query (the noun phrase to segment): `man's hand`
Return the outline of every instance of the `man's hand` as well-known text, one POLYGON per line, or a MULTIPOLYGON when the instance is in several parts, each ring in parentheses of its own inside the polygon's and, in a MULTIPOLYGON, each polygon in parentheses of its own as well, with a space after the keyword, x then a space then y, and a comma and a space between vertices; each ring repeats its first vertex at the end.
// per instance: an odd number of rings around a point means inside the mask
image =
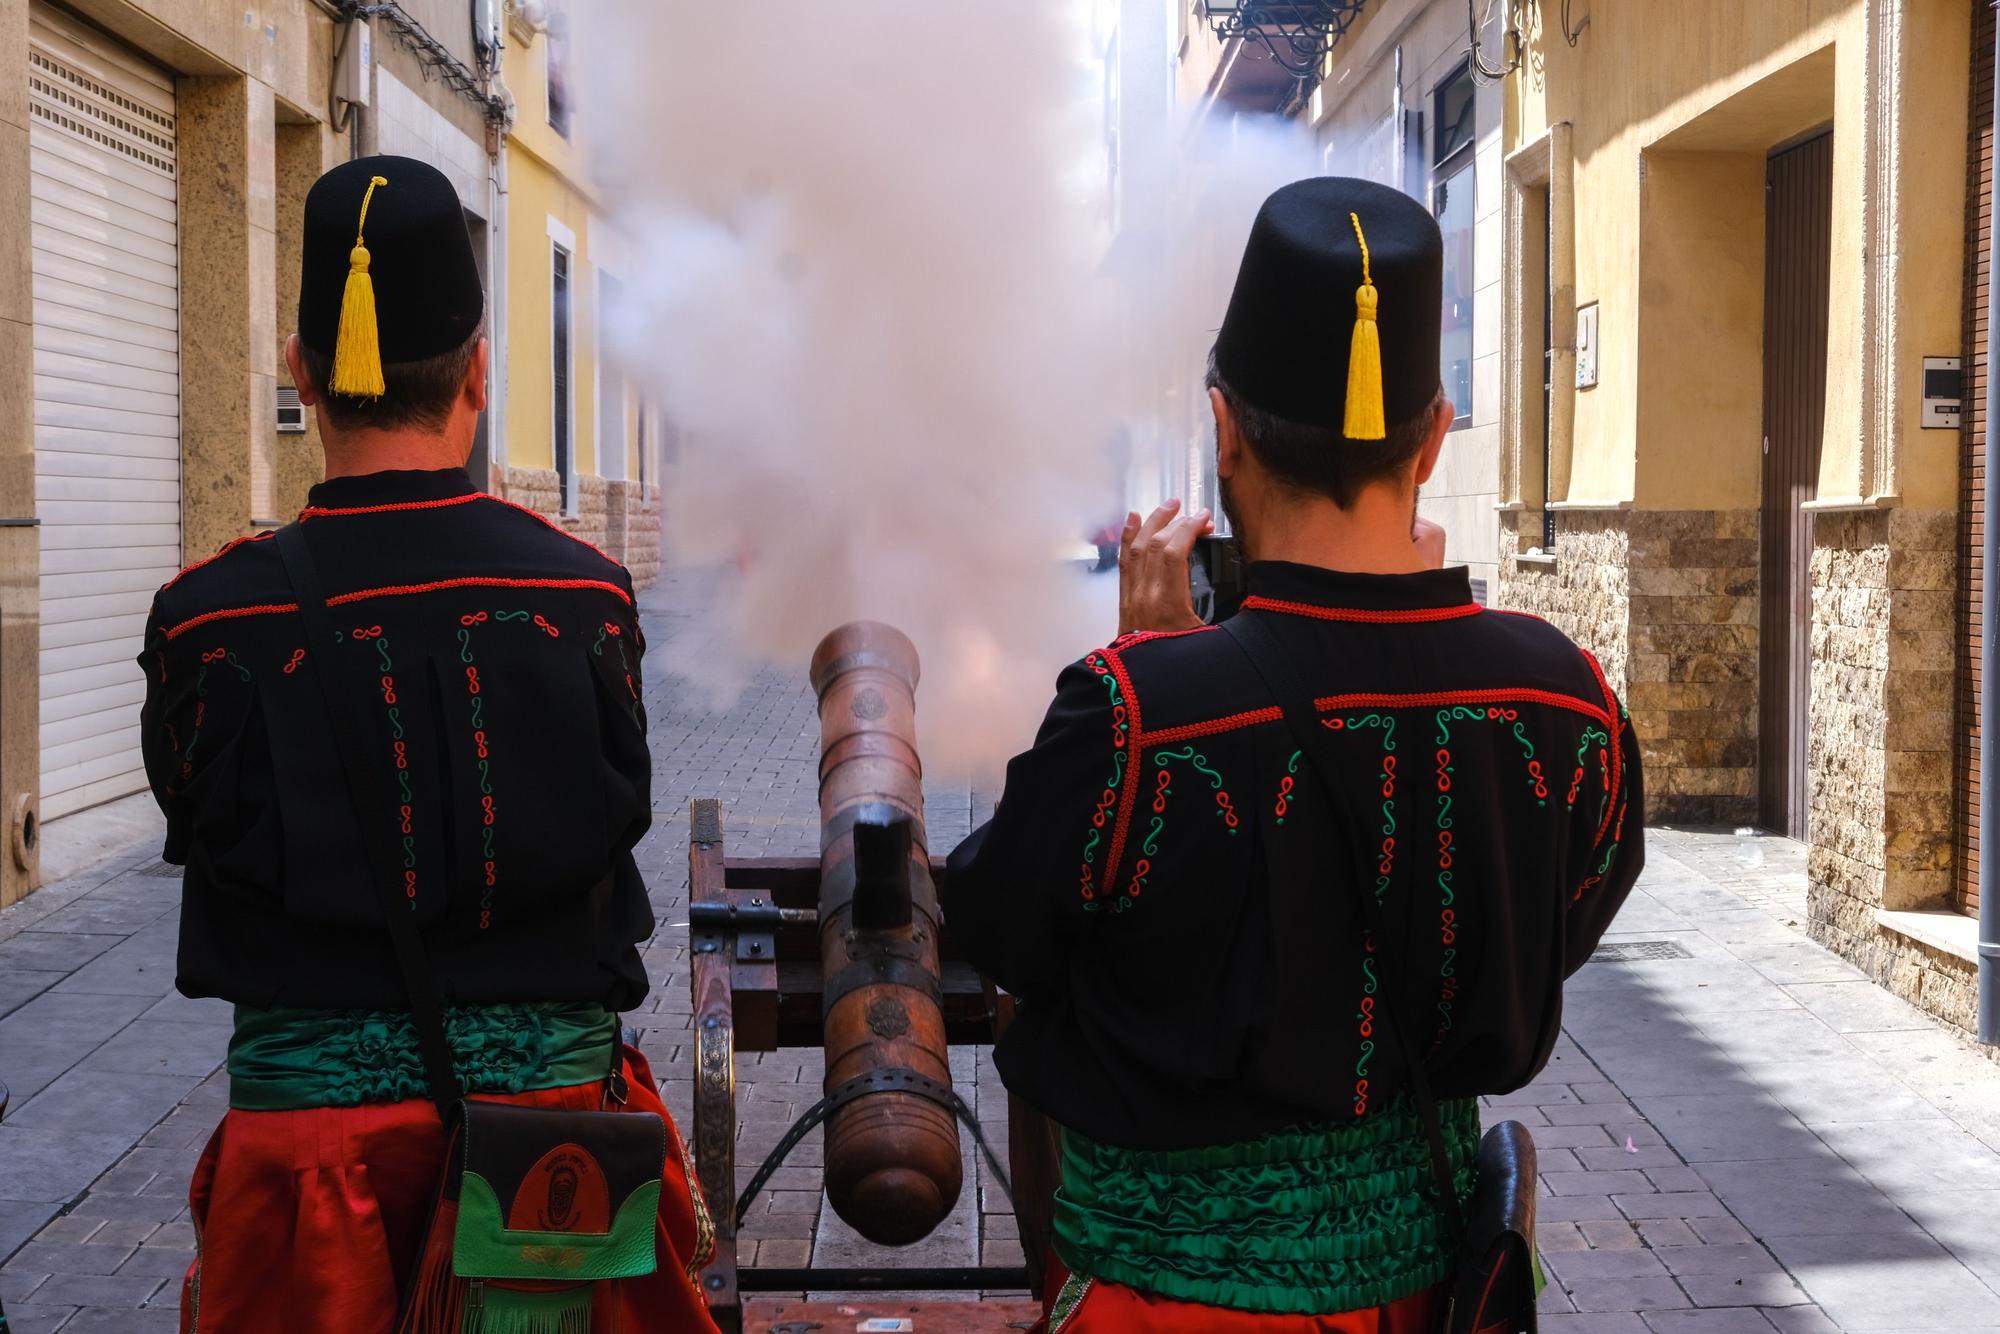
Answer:
POLYGON ((1181 501, 1167 500, 1142 522, 1136 511, 1128 514, 1120 539, 1120 605, 1119 634, 1188 630, 1202 624, 1193 609, 1189 569, 1190 552, 1196 539, 1214 528, 1207 509, 1180 515, 1181 501))
POLYGON ((1414 522, 1412 539, 1425 569, 1442 569, 1446 560, 1446 532, 1440 525, 1419 517, 1414 522))

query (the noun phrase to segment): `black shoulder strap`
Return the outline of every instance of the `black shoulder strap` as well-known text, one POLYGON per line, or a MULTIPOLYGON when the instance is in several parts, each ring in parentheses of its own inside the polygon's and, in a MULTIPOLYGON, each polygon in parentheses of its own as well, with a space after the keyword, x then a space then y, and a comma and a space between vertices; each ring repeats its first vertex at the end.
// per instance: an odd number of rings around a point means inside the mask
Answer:
MULTIPOLYGON (((1280 707, 1297 744, 1314 769, 1331 802, 1340 801, 1335 777, 1339 771, 1335 758, 1328 754, 1330 736, 1319 724, 1318 710, 1289 660, 1286 649, 1260 614, 1244 612, 1221 623, 1280 707)), ((1391 1032, 1404 1065, 1428 1144, 1439 1203, 1455 1238, 1466 1237, 1465 1215, 1457 1194, 1436 1104, 1423 1063, 1393 999, 1398 981, 1379 966, 1384 956, 1378 954, 1378 972, 1382 973, 1379 1015, 1391 1032)), ((1356 893, 1369 929, 1385 946, 1390 937, 1384 921, 1384 907, 1371 892, 1356 893)), ((1288 870, 1296 843, 1268 839, 1270 864, 1274 877, 1288 870)))
POLYGON ((431 1095, 447 1127, 452 1123, 461 1097, 441 1011, 414 917, 415 904, 396 890, 401 881, 386 842, 391 825, 386 775, 371 769, 362 751, 363 740, 377 731, 361 705, 362 694, 340 691, 334 675, 339 656, 325 598, 298 522, 279 528, 275 540, 304 623, 307 650, 302 665, 317 681, 340 758, 371 881, 380 902, 406 992, 431 1095))

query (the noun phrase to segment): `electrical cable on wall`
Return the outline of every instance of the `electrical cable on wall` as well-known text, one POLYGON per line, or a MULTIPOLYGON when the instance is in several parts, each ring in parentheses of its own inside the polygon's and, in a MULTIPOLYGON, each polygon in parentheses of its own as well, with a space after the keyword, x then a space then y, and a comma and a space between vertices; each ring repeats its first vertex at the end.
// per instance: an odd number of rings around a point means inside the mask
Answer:
POLYGON ((1488 64, 1483 49, 1482 28, 1492 21, 1494 8, 1502 0, 1488 0, 1486 16, 1482 19, 1478 12, 1477 0, 1467 0, 1467 14, 1469 34, 1468 54, 1471 70, 1476 81, 1487 83, 1499 82, 1519 68, 1522 62, 1522 43, 1518 22, 1518 0, 1505 0, 1507 7, 1507 23, 1500 36, 1508 51, 1504 64, 1496 67, 1488 64))
POLYGON ((1571 19, 1571 8, 1572 0, 1562 0, 1560 16, 1561 29, 1568 45, 1572 48, 1576 47, 1581 34, 1590 24, 1591 16, 1587 13, 1580 22, 1572 26, 1571 19))

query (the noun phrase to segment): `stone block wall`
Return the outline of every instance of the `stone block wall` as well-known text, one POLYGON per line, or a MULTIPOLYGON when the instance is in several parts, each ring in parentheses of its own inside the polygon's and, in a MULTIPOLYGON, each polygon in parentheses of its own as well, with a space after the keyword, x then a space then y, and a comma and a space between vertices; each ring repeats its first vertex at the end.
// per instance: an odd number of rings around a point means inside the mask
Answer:
POLYGON ((1972 965, 1880 926, 1875 911, 1941 909, 1948 903, 1954 868, 1954 642, 1956 631, 1956 515, 1949 511, 1893 510, 1819 515, 1815 524, 1813 566, 1813 672, 1809 750, 1809 913, 1811 933, 1889 989, 1947 1020, 1969 1028, 1973 1021, 1972 965))
POLYGON ((1755 806, 1757 682, 1757 517, 1754 511, 1630 511, 1567 511, 1561 515, 1554 563, 1519 554, 1541 541, 1540 515, 1530 512, 1502 516, 1506 540, 1498 605, 1539 615, 1592 651, 1633 715, 1645 758, 1650 819, 1673 822, 1729 822, 1751 818, 1755 806))
POLYGON ((1502 513, 1501 573, 1494 606, 1529 613, 1547 620, 1596 655, 1615 691, 1625 692, 1630 616, 1628 584, 1628 540, 1624 512, 1564 512, 1559 523, 1558 558, 1552 563, 1522 556, 1541 542, 1541 515, 1537 512, 1502 513))
POLYGON ((658 580, 663 568, 663 509, 657 487, 649 498, 640 499, 638 486, 634 483, 630 492, 625 553, 625 562, 638 588, 646 588, 658 580))
POLYGON ((660 507, 657 498, 641 502, 638 484, 586 475, 577 478, 577 515, 561 514, 559 476, 551 469, 509 467, 505 471, 505 496, 554 520, 567 532, 602 549, 608 555, 626 565, 639 589, 656 581, 661 565, 660 507))
POLYGON ((1662 822, 1741 823, 1755 817, 1757 782, 1759 635, 1758 516, 1755 511, 1634 511, 1626 512, 1631 589, 1625 701, 1635 719, 1645 761, 1649 814, 1662 822))

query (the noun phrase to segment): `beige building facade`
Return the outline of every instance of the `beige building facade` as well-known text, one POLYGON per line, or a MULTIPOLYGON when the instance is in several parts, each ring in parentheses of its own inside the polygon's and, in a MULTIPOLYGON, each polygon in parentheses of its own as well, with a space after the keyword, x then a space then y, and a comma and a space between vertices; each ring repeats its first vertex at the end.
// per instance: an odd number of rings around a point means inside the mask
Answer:
POLYGON ((0 67, 16 71, 0 98, 0 178, 25 186, 5 192, 13 236, 29 238, 0 262, 0 610, 0 804, 7 818, 0 861, 0 905, 36 886, 40 823, 143 789, 137 726, 144 685, 135 663, 153 590, 184 564, 296 512, 322 467, 309 415, 284 410, 281 348, 296 312, 299 222, 305 192, 324 169, 359 152, 397 152, 436 161, 458 185, 476 235, 485 233, 493 209, 492 118, 474 7, 463 0, 413 0, 374 8, 366 111, 333 102, 336 65, 355 28, 340 6, 315 0, 248 0, 225 7, 202 0, 0 0, 0 67))
POLYGON ((504 285, 495 327, 505 331, 496 372, 505 400, 493 478, 495 489, 537 509, 626 565, 641 588, 654 582, 661 568, 661 440, 668 427, 661 413, 641 398, 613 350, 619 303, 637 277, 629 245, 609 217, 590 170, 589 119, 580 99, 564 30, 572 12, 557 4, 532 18, 517 9, 504 27, 503 73, 515 109, 502 159, 506 185, 504 285))
POLYGON ((1961 429, 1925 420, 1924 358, 1961 356, 1967 327, 1967 143, 1974 0, 1775 0, 1524 6, 1519 68, 1506 83, 1500 495, 1500 604, 1542 614, 1597 651, 1632 712, 1643 743, 1653 820, 1756 825, 1809 841, 1811 931, 1898 993, 1961 1026, 1972 1025, 1973 922, 1957 889, 1965 859, 1961 692, 1961 429))

